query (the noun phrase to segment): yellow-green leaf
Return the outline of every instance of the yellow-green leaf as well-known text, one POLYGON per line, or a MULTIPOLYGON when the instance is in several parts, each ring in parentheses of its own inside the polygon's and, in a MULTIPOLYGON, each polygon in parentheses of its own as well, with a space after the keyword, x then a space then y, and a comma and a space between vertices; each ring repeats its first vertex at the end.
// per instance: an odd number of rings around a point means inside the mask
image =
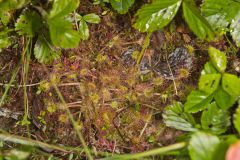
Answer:
POLYGON ((209 47, 209 55, 212 63, 217 70, 222 73, 224 72, 227 66, 227 59, 225 53, 220 51, 217 49, 213 47, 209 47))
POLYGON ((123 14, 127 13, 129 8, 132 6, 135 1, 136 0, 110 0, 110 2, 113 8, 119 12, 117 13, 123 14))
POLYGON ((79 0, 54 0, 52 9, 51 9, 49 17, 50 19, 55 18, 60 18, 65 16, 74 11, 78 6, 80 2, 79 0))
POLYGON ((229 94, 225 91, 223 90, 222 86, 219 86, 217 90, 214 94, 214 98, 217 104, 221 109, 225 109, 226 110, 230 108, 235 103, 237 99, 237 97, 229 94))
POLYGON ((50 42, 47 41, 47 38, 44 37, 40 35, 41 36, 39 36, 34 48, 34 54, 36 59, 41 63, 50 63, 55 59, 59 58, 60 52, 56 51, 50 43, 50 42))
POLYGON ((209 104, 207 108, 207 110, 203 111, 201 118, 201 122, 202 128, 206 131, 216 134, 220 134, 225 133, 227 129, 230 125, 230 115, 228 111, 227 110, 223 110, 219 108, 218 107, 214 101, 213 103, 209 104))
POLYGON ((64 19, 59 18, 55 18, 48 21, 50 33, 51 39, 54 45, 59 47, 66 48, 72 48, 77 47, 80 41, 80 36, 78 32, 72 28, 72 24, 68 21, 64 19))
POLYGON ((214 32, 212 28, 206 19, 202 16, 201 16, 200 12, 197 7, 194 3, 196 3, 192 0, 183 0, 183 11, 184 17, 190 28, 197 36, 201 39, 213 40, 214 38, 214 32))
POLYGON ((207 75, 202 75, 200 78, 199 83, 198 85, 200 90, 210 94, 211 93, 212 93, 218 88, 220 80, 221 80, 221 74, 205 74, 207 75))
POLYGON ((229 94, 235 96, 240 96, 240 80, 237 76, 230 74, 224 74, 222 80, 222 86, 225 91, 229 94))
POLYGON ((83 20, 82 19, 79 23, 79 30, 80 36, 82 40, 87 40, 89 37, 89 29, 87 23, 83 20))
POLYGON ((214 153, 218 148, 219 143, 220 145, 220 141, 218 137, 214 135, 207 133, 202 132, 198 132, 194 134, 193 134, 190 140, 188 148, 190 157, 191 157, 191 160, 213 160, 214 153))
POLYGON ((93 13, 89 14, 83 16, 83 20, 89 23, 91 23, 98 24, 101 20, 99 16, 93 13))
POLYGON ((207 106, 212 100, 213 99, 213 95, 212 94, 208 94, 204 92, 200 91, 195 91, 195 90, 193 91, 189 94, 187 98, 187 102, 184 105, 184 110, 189 113, 194 113, 204 110, 207 106))
POLYGON ((239 134, 240 132, 240 104, 239 104, 237 109, 236 110, 235 114, 234 115, 233 123, 235 128, 238 132, 239 134))

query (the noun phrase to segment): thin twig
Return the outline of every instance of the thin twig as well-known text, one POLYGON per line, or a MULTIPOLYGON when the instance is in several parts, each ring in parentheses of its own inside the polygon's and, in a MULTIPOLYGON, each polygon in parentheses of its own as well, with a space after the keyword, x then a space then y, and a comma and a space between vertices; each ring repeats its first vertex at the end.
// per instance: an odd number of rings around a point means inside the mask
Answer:
POLYGON ((169 63, 168 60, 168 58, 166 58, 167 63, 170 73, 172 77, 173 82, 176 95, 178 95, 177 85, 176 87, 176 85, 174 76, 169 63))
POLYGON ((140 133, 139 138, 139 140, 142 136, 147 127, 152 116, 152 112, 151 110, 151 114, 148 118, 147 121, 144 126, 140 133))

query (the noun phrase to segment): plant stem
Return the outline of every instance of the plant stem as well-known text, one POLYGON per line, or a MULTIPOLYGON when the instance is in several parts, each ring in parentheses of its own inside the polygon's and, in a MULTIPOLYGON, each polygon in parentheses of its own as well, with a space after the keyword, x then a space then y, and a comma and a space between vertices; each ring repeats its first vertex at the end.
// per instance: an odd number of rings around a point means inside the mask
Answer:
MULTIPOLYGON (((28 49, 24 48, 23 51, 21 58, 21 59, 18 64, 13 71, 12 77, 11 78, 8 84, 7 85, 3 95, 1 98, 0 102, 0 106, 1 108, 4 103, 4 101, 7 96, 9 90, 11 86, 17 75, 18 71, 18 70, 24 59, 24 56, 27 50, 28 49)), ((27 44, 28 45, 30 41, 28 41, 27 44)))
POLYGON ((25 46, 27 49, 26 55, 24 63, 23 72, 23 81, 24 85, 23 83, 24 99, 24 115, 22 123, 27 126, 28 134, 29 138, 30 136, 29 126, 30 122, 28 120, 28 116, 29 114, 28 109, 29 111, 28 98, 27 89, 26 85, 28 81, 28 75, 30 59, 32 48, 32 41, 33 40, 29 39, 30 43, 29 42, 27 46, 25 46))
POLYGON ((175 80, 172 70, 169 63, 168 58, 166 58, 167 64, 171 75, 174 86, 176 96, 177 94, 178 96, 178 92, 175 80))
POLYGON ((143 57, 146 49, 147 49, 150 43, 150 38, 152 34, 152 32, 148 32, 150 33, 147 33, 147 35, 144 41, 143 47, 141 51, 139 57, 138 55, 137 64, 138 66, 142 60, 143 57))
POLYGON ((184 148, 186 145, 186 143, 185 142, 182 142, 178 143, 164 147, 158 148, 159 149, 154 149, 152 150, 139 153, 133 154, 116 155, 111 157, 102 159, 103 160, 112 160, 116 159, 123 160, 129 160, 142 158, 150 156, 165 154, 165 153, 176 150, 184 148))
POLYGON ((7 133, 0 133, 0 140, 5 141, 11 142, 19 144, 31 146, 38 147, 47 148, 57 150, 64 152, 70 152, 68 151, 62 147, 61 147, 54 145, 49 144, 34 140, 18 136, 9 134, 7 133))

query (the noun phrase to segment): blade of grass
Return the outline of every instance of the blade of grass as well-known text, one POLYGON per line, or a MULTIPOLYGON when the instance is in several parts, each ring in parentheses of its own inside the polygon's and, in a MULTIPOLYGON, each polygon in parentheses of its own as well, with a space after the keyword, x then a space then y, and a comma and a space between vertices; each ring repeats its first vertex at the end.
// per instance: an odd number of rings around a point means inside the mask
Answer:
POLYGON ((69 152, 68 150, 63 147, 58 146, 38 141, 27 138, 26 138, 19 136, 13 135, 6 133, 0 133, 0 140, 2 141, 6 141, 14 143, 19 144, 30 146, 36 147, 47 148, 56 150, 64 152, 69 152))
POLYGON ((30 59, 31 54, 32 50, 32 40, 31 38, 29 39, 30 43, 29 42, 27 46, 25 46, 27 49, 26 53, 26 57, 24 59, 23 76, 23 83, 24 99, 24 116, 22 121, 22 125, 26 125, 27 127, 28 135, 30 138, 30 132, 29 127, 30 121, 28 119, 29 112, 28 111, 29 106, 28 103, 28 98, 27 89, 26 85, 28 81, 28 75, 30 59))
MULTIPOLYGON (((66 153, 79 152, 83 152, 84 150, 83 148, 79 147, 64 146, 60 146, 52 144, 45 143, 40 141, 34 140, 30 138, 26 138, 24 137, 11 134, 5 131, 0 128, 0 141, 8 142, 12 142, 13 143, 18 144, 35 147, 46 148, 59 151, 66 153)), ((113 153, 103 152, 98 152, 97 155, 106 157, 112 154, 113 153)), ((95 151, 91 151, 91 153, 95 153, 95 151)))
MULTIPOLYGON (((21 59, 18 64, 13 71, 13 73, 10 80, 5 89, 3 96, 1 98, 0 103, 0 107, 2 107, 2 105, 3 105, 6 98, 9 90, 11 86, 17 75, 19 68, 23 61, 25 53, 26 53, 27 49, 28 48, 23 48, 23 52, 21 56, 21 59)), ((28 45, 30 41, 28 41, 27 44, 28 45)))
POLYGON ((173 151, 184 148, 186 145, 186 143, 184 142, 180 142, 182 143, 178 143, 171 145, 159 148, 148 151, 142 152, 140 153, 130 154, 116 155, 111 157, 100 159, 103 160, 127 160, 138 159, 151 156, 158 155, 162 155, 167 153, 173 151))
POLYGON ((150 43, 150 39, 152 34, 152 32, 148 32, 146 37, 145 38, 142 49, 137 59, 137 64, 138 66, 141 62, 145 52, 148 47, 150 43))

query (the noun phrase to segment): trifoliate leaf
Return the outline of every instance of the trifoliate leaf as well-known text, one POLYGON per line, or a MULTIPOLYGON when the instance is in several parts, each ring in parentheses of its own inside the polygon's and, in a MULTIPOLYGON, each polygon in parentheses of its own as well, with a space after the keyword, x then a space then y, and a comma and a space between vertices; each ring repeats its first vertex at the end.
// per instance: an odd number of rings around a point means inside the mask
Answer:
POLYGON ((239 108, 237 108, 235 113, 234 116, 233 123, 235 128, 238 132, 239 134, 240 132, 240 103, 238 107, 239 108))
POLYGON ((64 19, 58 18, 54 19, 52 19, 48 21, 50 33, 51 39, 54 45, 59 47, 68 48, 72 48, 77 47, 80 41, 80 37, 79 33, 72 28, 72 24, 68 21, 64 19))
POLYGON ((163 118, 166 125, 166 126, 174 128, 179 130, 188 131, 197 131, 196 127, 195 129, 194 126, 194 118, 189 114, 184 112, 183 107, 183 105, 179 102, 177 102, 172 105, 165 108, 165 112, 163 114, 163 118))
POLYGON ((220 134, 225 133, 227 129, 230 125, 230 116, 228 111, 227 110, 223 110, 217 107, 216 103, 214 102, 208 105, 206 110, 202 112, 201 121, 202 128, 206 131, 212 132, 212 133, 216 134, 220 134))
POLYGON ((240 6, 239 8, 239 12, 232 21, 230 28, 230 32, 234 41, 235 41, 237 46, 240 47, 240 6))
POLYGON ((93 13, 89 14, 88 14, 84 16, 83 17, 84 21, 89 22, 87 23, 91 23, 98 24, 101 20, 99 16, 93 13))
POLYGON ((142 32, 152 32, 154 31, 162 28, 169 24, 169 22, 173 19, 177 12, 181 4, 181 0, 156 0, 149 4, 144 5, 141 9, 139 9, 135 16, 137 17, 136 22, 134 25, 135 28, 142 32))
POLYGON ((49 17, 50 19, 57 18, 61 18, 66 16, 70 13, 74 11, 79 5, 80 1, 78 0, 54 0, 52 9, 51 10, 49 17))
POLYGON ((184 110, 189 113, 194 113, 204 110, 207 106, 212 100, 213 99, 213 95, 212 94, 208 94, 204 92, 200 91, 195 91, 197 90, 193 91, 189 94, 187 98, 187 102, 184 105, 184 110))
POLYGON ((215 68, 211 62, 207 62, 204 66, 204 68, 201 73, 201 75, 211 74, 215 74, 219 72, 215 69, 215 68))
POLYGON ((21 15, 15 24, 15 29, 18 33, 20 35, 25 35, 29 37, 34 37, 39 30, 42 26, 42 21, 40 16, 37 12, 33 11, 31 12, 27 12, 21 15))
POLYGON ((225 91, 223 90, 222 86, 219 86, 217 90, 214 94, 214 98, 218 106, 222 109, 226 110, 230 108, 235 103, 237 98, 236 96, 232 96, 225 91))
POLYGON ((209 55, 212 63, 217 70, 222 73, 225 71, 227 64, 227 59, 225 53, 224 53, 213 47, 209 47, 209 55))
POLYGON ((36 59, 41 63, 50 63, 55 59, 59 58, 60 52, 56 51, 46 38, 42 36, 39 36, 34 48, 34 54, 36 59))
POLYGON ((222 86, 225 91, 229 94, 233 96, 240 96, 240 80, 237 76, 230 74, 223 74, 222 82, 222 86))
POLYGON ((221 74, 205 74, 207 75, 202 75, 200 78, 198 86, 199 86, 199 90, 203 91, 210 94, 212 93, 218 88, 220 80, 221 80, 221 74))
POLYGON ((80 36, 82 40, 87 40, 89 37, 89 29, 87 23, 83 20, 82 19, 79 23, 79 30, 80 36))
POLYGON ((109 1, 114 9, 118 11, 118 13, 123 14, 127 13, 130 7, 134 4, 135 0, 111 0, 109 1))
POLYGON ((193 134, 190 140, 188 148, 191 159, 192 160, 213 160, 213 158, 215 150, 217 150, 218 146, 220 143, 220 141, 218 137, 210 134, 208 133, 200 132, 196 132, 198 133, 193 134))
POLYGON ((184 17, 190 28, 197 36, 201 39, 213 40, 214 38, 214 32, 212 28, 206 19, 202 16, 201 16, 200 12, 197 7, 194 3, 196 3, 192 0, 183 0, 183 11, 184 17))

